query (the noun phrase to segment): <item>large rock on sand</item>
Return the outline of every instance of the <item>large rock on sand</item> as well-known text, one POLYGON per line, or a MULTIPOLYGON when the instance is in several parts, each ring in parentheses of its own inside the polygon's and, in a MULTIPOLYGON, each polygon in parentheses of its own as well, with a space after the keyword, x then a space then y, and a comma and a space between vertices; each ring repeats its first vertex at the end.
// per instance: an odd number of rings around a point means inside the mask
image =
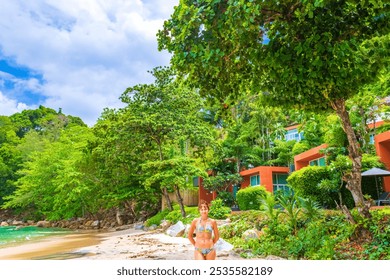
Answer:
POLYGON ((185 231, 186 228, 184 224, 180 221, 177 222, 177 223, 171 226, 166 230, 166 234, 167 234, 173 237, 179 237, 183 235, 185 231))
POLYGON ((219 239, 215 245, 216 246, 214 246, 217 251, 230 251, 232 250, 234 246, 228 242, 221 238, 219 238, 219 239))

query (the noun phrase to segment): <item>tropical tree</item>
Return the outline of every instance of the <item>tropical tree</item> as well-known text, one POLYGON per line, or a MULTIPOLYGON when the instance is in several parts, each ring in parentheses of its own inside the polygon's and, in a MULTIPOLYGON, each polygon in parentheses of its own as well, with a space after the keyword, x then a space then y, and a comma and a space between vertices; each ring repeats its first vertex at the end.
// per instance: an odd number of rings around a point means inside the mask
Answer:
POLYGON ((176 196, 181 211, 182 217, 186 217, 186 213, 182 197, 179 189, 189 189, 192 185, 192 178, 196 176, 202 177, 206 177, 207 173, 201 169, 196 166, 194 160, 187 157, 178 156, 171 159, 160 161, 150 161, 143 164, 142 169, 147 175, 145 181, 145 186, 148 187, 156 183, 159 185, 164 186, 173 190, 176 196))
MULTIPOLYGON (((154 180, 154 182, 159 182, 161 187, 162 193, 169 209, 173 210, 168 192, 168 185, 173 186, 179 190, 181 184, 175 183, 173 185, 171 180, 166 178, 171 178, 164 167, 167 160, 173 160, 176 155, 198 158, 203 156, 207 147, 212 145, 214 140, 211 130, 211 126, 207 123, 203 121, 201 112, 202 106, 202 100, 196 91, 184 85, 177 80, 171 69, 159 67, 151 71, 156 81, 152 84, 143 84, 128 88, 121 96, 121 100, 127 104, 124 113, 126 117, 125 128, 137 136, 141 145, 148 146, 147 150, 149 151, 148 166, 156 164, 155 162, 159 161, 161 166, 156 168, 162 172, 161 176, 165 178, 164 180, 154 180)), ((187 170, 190 165, 179 160, 172 168, 178 168, 187 170)), ((150 178, 156 178, 157 175, 151 175, 150 178)), ((182 178, 184 174, 178 177, 182 178)))
POLYGON ((107 209, 115 209, 118 224, 122 224, 126 216, 130 219, 138 219, 140 211, 147 212, 154 212, 158 205, 159 198, 156 194, 157 190, 152 188, 145 189, 140 179, 140 173, 142 175, 141 164, 155 154, 150 152, 150 148, 146 140, 134 131, 128 123, 128 118, 124 110, 105 109, 93 129, 95 137, 94 141, 89 143, 88 148, 88 162, 84 167, 89 180, 97 187, 97 195, 101 198, 100 211, 95 214, 100 215, 107 209))
POLYGON ((217 99, 222 105, 248 92, 259 93, 268 104, 281 105, 307 110, 323 111, 334 110, 341 120, 342 126, 348 138, 348 151, 353 165, 350 173, 345 178, 359 212, 366 217, 370 217, 369 206, 364 199, 361 189, 361 152, 346 107, 346 101, 359 92, 362 87, 374 81, 389 62, 389 4, 381 1, 330 0, 286 1, 264 0, 260 1, 232 0, 217 0, 212 2, 204 0, 181 0, 170 19, 165 21, 163 29, 158 32, 159 47, 174 53, 171 60, 172 66, 199 87, 202 94, 217 99))
POLYGON ((21 155, 17 148, 20 141, 16 134, 16 130, 9 117, 5 116, 0 116, 0 207, 3 202, 3 197, 8 195, 12 193, 15 188, 13 185, 13 183, 18 177, 16 173, 22 160, 21 155))
POLYGON ((43 151, 39 151, 31 152, 28 160, 24 161, 23 166, 18 172, 20 177, 16 182, 16 190, 10 195, 5 198, 4 208, 20 208, 25 211, 29 210, 31 215, 35 218, 43 218, 52 219, 68 218, 82 215, 86 211, 90 211, 89 207, 93 202, 93 195, 94 191, 87 185, 83 174, 78 167, 83 160, 83 152, 89 141, 93 136, 89 128, 85 127, 76 126, 71 129, 64 131, 58 141, 52 142, 46 141, 45 146, 43 151))

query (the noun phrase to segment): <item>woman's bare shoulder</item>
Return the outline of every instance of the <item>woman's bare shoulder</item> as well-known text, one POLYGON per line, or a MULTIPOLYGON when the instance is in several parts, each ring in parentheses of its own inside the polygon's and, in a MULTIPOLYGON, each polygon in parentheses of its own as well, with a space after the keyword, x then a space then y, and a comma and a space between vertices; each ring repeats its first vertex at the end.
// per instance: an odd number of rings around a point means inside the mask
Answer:
POLYGON ((194 218, 191 224, 196 224, 199 220, 201 218, 194 218))

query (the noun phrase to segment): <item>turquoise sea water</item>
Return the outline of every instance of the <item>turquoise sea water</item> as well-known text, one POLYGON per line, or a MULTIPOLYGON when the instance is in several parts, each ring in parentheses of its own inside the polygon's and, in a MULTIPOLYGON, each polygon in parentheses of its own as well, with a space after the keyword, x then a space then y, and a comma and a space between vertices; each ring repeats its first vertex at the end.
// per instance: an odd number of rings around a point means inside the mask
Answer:
POLYGON ((4 226, 0 228, 0 247, 5 247, 19 243, 37 240, 37 239, 49 236, 63 234, 68 234, 72 231, 66 229, 56 228, 46 228, 31 226, 22 227, 10 226, 4 226))

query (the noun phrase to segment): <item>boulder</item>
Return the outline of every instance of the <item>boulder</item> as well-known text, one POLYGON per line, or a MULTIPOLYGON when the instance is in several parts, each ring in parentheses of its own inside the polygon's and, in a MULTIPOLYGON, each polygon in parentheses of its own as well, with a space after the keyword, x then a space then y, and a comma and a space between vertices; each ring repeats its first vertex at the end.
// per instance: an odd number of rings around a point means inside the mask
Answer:
POLYGON ((12 221, 12 225, 15 226, 19 226, 24 225, 23 221, 19 221, 16 220, 12 221))
POLYGON ((91 227, 93 222, 92 220, 87 220, 89 221, 85 222, 85 227, 91 227))
POLYGON ((91 227, 96 228, 98 228, 100 224, 100 221, 98 220, 96 220, 91 223, 91 227))
POLYGON ((221 251, 230 251, 232 250, 234 246, 228 242, 221 238, 219 238, 219 239, 215 245, 214 248, 215 246, 216 251, 220 252, 221 251))
POLYGON ((186 228, 186 226, 180 221, 177 222, 177 223, 171 226, 166 230, 166 234, 167 234, 173 237, 179 237, 183 235, 186 228))
POLYGON ((45 221, 38 221, 36 225, 38 227, 49 228, 51 226, 50 223, 51 222, 45 221))
POLYGON ((260 233, 258 230, 254 229, 251 229, 246 231, 242 234, 242 238, 246 241, 247 241, 251 239, 259 239, 260 233))
POLYGON ((139 230, 143 230, 144 228, 144 227, 143 223, 138 223, 134 225, 134 229, 139 230))
POLYGON ((159 227, 155 224, 152 224, 149 228, 148 226, 148 231, 152 231, 157 229, 159 227))
POLYGON ((161 227, 163 231, 166 231, 172 224, 170 221, 166 220, 162 220, 160 224, 161 227))

